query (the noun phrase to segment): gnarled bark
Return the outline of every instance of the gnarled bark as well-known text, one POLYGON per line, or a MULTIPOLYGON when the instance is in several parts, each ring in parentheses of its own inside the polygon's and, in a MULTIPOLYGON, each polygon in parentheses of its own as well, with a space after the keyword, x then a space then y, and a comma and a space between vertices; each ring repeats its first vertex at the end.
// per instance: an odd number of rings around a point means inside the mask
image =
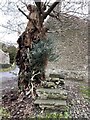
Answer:
POLYGON ((47 61, 47 54, 41 55, 40 54, 40 59, 38 60, 33 59, 36 57, 33 55, 33 51, 35 44, 38 44, 41 40, 45 39, 47 30, 47 28, 45 28, 43 24, 44 20, 50 13, 53 9, 58 3, 58 2, 53 3, 49 9, 48 8, 47 12, 44 12, 45 8, 44 4, 40 2, 37 3, 35 0, 36 6, 28 4, 27 8, 29 11, 30 12, 29 15, 27 15, 19 8, 18 8, 20 12, 21 12, 26 16, 29 21, 28 22, 25 30, 22 34, 18 39, 17 42, 19 46, 19 47, 16 58, 16 62, 19 67, 20 71, 19 72, 18 84, 19 88, 21 91, 25 91, 26 89, 30 87, 30 82, 33 75, 39 72, 41 73, 39 74, 38 75, 34 77, 35 81, 40 83, 40 80, 44 80, 45 78, 45 68, 47 61))

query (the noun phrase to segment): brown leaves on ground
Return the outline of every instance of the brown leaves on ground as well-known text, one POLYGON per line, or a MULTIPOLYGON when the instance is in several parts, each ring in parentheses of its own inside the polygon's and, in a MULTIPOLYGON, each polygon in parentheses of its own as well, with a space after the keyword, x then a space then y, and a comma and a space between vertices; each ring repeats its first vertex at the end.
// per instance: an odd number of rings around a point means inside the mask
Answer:
POLYGON ((7 92, 8 93, 3 93, 2 98, 2 107, 3 107, 9 111, 10 112, 10 116, 12 119, 15 118, 24 118, 33 116, 35 113, 35 107, 33 103, 34 103, 34 101, 30 95, 28 97, 23 94, 19 94, 18 91, 10 91, 9 93, 7 92))

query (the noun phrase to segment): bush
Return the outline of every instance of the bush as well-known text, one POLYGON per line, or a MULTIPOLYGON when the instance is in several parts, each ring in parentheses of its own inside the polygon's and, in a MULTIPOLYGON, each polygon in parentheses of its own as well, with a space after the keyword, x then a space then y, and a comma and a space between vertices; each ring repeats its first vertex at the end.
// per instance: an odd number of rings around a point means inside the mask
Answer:
POLYGON ((8 54, 9 53, 10 58, 10 62, 12 65, 15 61, 16 51, 16 47, 14 46, 9 46, 7 49, 8 54))

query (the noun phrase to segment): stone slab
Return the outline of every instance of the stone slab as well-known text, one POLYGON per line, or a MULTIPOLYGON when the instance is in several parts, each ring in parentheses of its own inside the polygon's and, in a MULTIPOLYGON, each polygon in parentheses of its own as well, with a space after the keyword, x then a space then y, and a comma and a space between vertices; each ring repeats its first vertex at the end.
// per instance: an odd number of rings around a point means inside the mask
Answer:
POLYGON ((55 78, 64 79, 64 76, 59 74, 50 74, 49 77, 51 78, 55 78))
POLYGON ((60 76, 60 74, 52 74, 52 73, 48 76, 51 78, 59 78, 60 76))
POLYGON ((66 95, 54 94, 50 94, 46 97, 49 99, 53 99, 66 100, 67 98, 67 96, 66 95))
POLYGON ((56 94, 60 94, 63 95, 61 94, 66 95, 67 94, 66 90, 62 90, 57 88, 56 89, 52 89, 46 88, 48 89, 44 88, 39 88, 41 89, 37 89, 36 92, 46 93, 51 94, 49 93, 53 94, 51 93, 56 94))
POLYGON ((49 105, 39 105, 40 108, 43 109, 45 108, 45 112, 49 113, 54 111, 55 112, 56 110, 56 113, 58 109, 60 113, 61 110, 62 111, 66 111, 67 109, 67 107, 65 106, 61 106, 57 107, 59 106, 49 105), (48 109, 49 111, 47 111, 48 109), (52 111, 50 111, 50 110, 51 110, 52 111))
POLYGON ((34 102, 34 104, 39 105, 44 105, 51 106, 49 105, 56 107, 62 106, 66 106, 67 105, 65 100, 55 100, 53 99, 49 100, 51 99, 46 100, 42 100, 38 99, 34 102))
POLYGON ((50 81, 56 82, 61 80, 58 78, 51 78, 50 81))
POLYGON ((57 100, 55 99, 62 100, 66 100, 67 98, 67 96, 65 95, 53 94, 39 94, 38 97, 40 99, 53 99, 57 100))

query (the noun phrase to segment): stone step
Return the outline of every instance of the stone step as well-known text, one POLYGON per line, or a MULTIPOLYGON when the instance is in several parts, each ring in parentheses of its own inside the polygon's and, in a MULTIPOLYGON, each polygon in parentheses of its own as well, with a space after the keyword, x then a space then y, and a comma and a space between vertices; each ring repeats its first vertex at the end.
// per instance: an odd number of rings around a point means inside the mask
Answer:
POLYGON ((49 75, 50 78, 55 78, 64 79, 64 76, 60 74, 53 74, 55 73, 49 75))
POLYGON ((38 89, 35 91, 43 94, 44 93, 53 94, 51 93, 56 94, 58 94, 63 95, 61 94, 66 95, 67 95, 67 94, 66 90, 58 89, 59 88, 54 89, 46 88, 42 88, 38 89))
POLYGON ((65 90, 55 89, 51 89, 39 88, 41 89, 37 89, 36 91, 39 99, 53 99, 66 100, 67 98, 67 92, 65 90))
POLYGON ((46 81, 42 83, 43 87, 46 88, 55 88, 56 86, 57 85, 53 82, 48 82, 46 81))
POLYGON ((43 100, 37 99, 34 103, 34 104, 41 105, 48 105, 61 106, 66 106, 66 101, 64 100, 57 100, 51 99, 43 100))
POLYGON ((61 110, 59 109, 65 110, 67 105, 65 100, 59 100, 51 99, 43 100, 37 99, 34 103, 35 105, 39 105, 40 108, 45 109, 43 108, 50 109, 56 109, 61 110))
POLYGON ((49 80, 51 81, 50 82, 58 83, 59 84, 63 84, 61 83, 65 84, 65 81, 63 79, 53 78, 49 80))
POLYGON ((61 80, 58 78, 50 78, 50 81, 55 82, 57 82, 61 80))
POLYGON ((60 79, 61 80, 51 79, 49 80, 45 80, 47 81, 42 82, 42 86, 45 88, 55 88, 64 87, 65 85, 65 81, 60 79))
POLYGON ((45 99, 43 100, 50 99, 55 99, 56 100, 57 99, 62 100, 66 100, 67 98, 67 96, 63 95, 55 94, 57 95, 53 94, 48 94, 50 95, 46 94, 42 94, 40 95, 39 93, 38 98, 41 99, 45 99))
POLYGON ((60 111, 58 112, 63 111, 61 112, 65 111, 64 112, 67 110, 67 106, 60 106, 48 105, 40 105, 38 106, 42 109, 46 109, 44 110, 48 113, 50 113, 50 111, 53 112, 54 111, 55 112, 60 111), (49 110, 49 112, 46 111, 49 110))
POLYGON ((58 78, 49 78, 45 80, 48 82, 57 82, 64 81, 64 79, 58 78))

